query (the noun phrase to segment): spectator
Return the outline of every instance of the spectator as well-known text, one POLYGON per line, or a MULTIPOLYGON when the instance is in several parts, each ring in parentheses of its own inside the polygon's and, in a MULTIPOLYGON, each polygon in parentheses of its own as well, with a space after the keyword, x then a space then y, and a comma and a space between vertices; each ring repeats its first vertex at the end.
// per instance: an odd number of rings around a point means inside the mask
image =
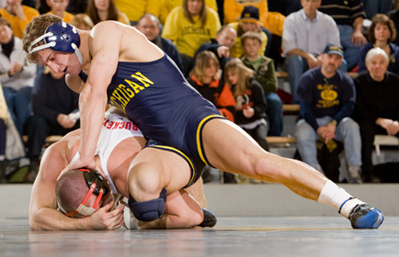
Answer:
POLYGON ((384 50, 389 57, 390 61, 389 62, 388 71, 399 74, 399 62, 396 60, 399 60, 399 47, 395 44, 391 42, 395 39, 396 35, 396 30, 394 25, 387 15, 383 14, 378 14, 373 17, 371 26, 369 27, 368 34, 369 43, 366 44, 361 47, 358 60, 359 72, 366 70, 365 59, 367 52, 374 47, 378 47, 384 50))
POLYGON ((246 32, 250 31, 260 33, 262 40, 262 46, 260 50, 259 54, 264 55, 266 50, 269 39, 270 39, 262 29, 259 20, 259 11, 257 7, 251 6, 245 6, 242 12, 239 22, 228 23, 229 25, 237 31, 237 38, 235 43, 230 51, 231 57, 236 57, 240 58, 243 55, 244 51, 242 47, 241 40, 241 36, 246 32))
POLYGON ((133 0, 135 1, 129 0, 116 0, 114 1, 116 6, 119 10, 127 15, 129 22, 130 20, 130 25, 135 26, 140 17, 147 13, 151 13, 157 17, 159 16, 159 1, 157 0, 133 0))
MULTIPOLYGON (((188 82, 206 99, 213 103, 218 109, 221 115, 222 115, 234 122, 235 107, 236 103, 233 95, 228 85, 224 82, 223 77, 220 77, 220 65, 215 54, 209 51, 203 51, 198 54, 194 67, 189 73, 188 82)), ((237 183, 234 174, 223 172, 223 183, 237 183)), ((205 170, 207 174, 209 171, 205 170)))
POLYGON ((46 137, 50 135, 63 135, 75 129, 79 128, 78 101, 79 95, 75 93, 66 85, 64 73, 56 73, 47 68, 43 72, 39 73, 32 93, 32 106, 34 115, 28 118, 27 123, 26 130, 28 137, 28 156, 30 161, 29 170, 26 178, 27 182, 33 182, 37 174, 39 160, 41 155, 42 147, 45 142, 46 137))
POLYGON ((363 5, 361 0, 323 0, 319 9, 321 11, 331 16, 335 21, 338 26, 341 44, 344 50, 344 60, 346 60, 348 70, 352 71, 357 64, 360 48, 362 45, 368 43, 362 32, 363 22, 365 15, 363 5))
POLYGON ((77 28, 77 29, 86 30, 91 30, 94 26, 94 24, 90 17, 86 14, 80 13, 81 14, 77 14, 73 17, 75 18, 71 20, 70 24, 77 28))
POLYGON ((69 2, 69 0, 47 0, 47 5, 52 9, 46 14, 53 14, 58 16, 62 18, 65 22, 70 23, 70 22, 74 17, 74 15, 66 11, 66 7, 68 6, 69 2))
POLYGON ((5 156, 6 144, 6 134, 7 128, 6 124, 7 118, 7 111, 8 113, 7 106, 6 101, 5 101, 3 93, 2 87, 0 84, 0 184, 5 183, 6 181, 5 177, 6 167, 6 160, 5 156))
POLYGON ((266 120, 267 116, 266 114, 267 104, 264 98, 264 93, 261 85, 254 79, 254 71, 246 67, 239 58, 234 58, 227 62, 224 72, 224 77, 234 96, 236 101, 235 111, 235 123, 245 130, 253 138, 257 141, 262 148, 268 151, 270 149, 266 139, 268 128, 266 120))
POLYGON ((161 29, 161 25, 157 17, 152 14, 144 14, 138 21, 136 28, 146 36, 149 41, 150 41, 166 52, 169 57, 173 60, 182 72, 184 71, 182 61, 179 53, 174 45, 172 41, 161 37, 160 33, 161 29))
MULTIPOLYGON (((114 0, 89 0, 88 2, 88 6, 86 12, 86 13, 92 20, 94 24, 96 24, 102 21, 107 20, 113 20, 121 22, 127 25, 130 25, 130 22, 128 18, 125 13, 121 12, 116 6, 114 2, 114 0)), ((136 1, 131 1, 134 2, 136 1)))
MULTIPOLYGON (((249 6, 253 6, 258 8, 260 24, 265 28, 272 34, 279 35, 277 36, 282 36, 283 30, 283 25, 285 20, 285 16, 280 13, 276 12, 269 12, 268 7, 267 0, 251 0, 247 1, 231 0, 224 0, 224 11, 225 23, 230 23, 235 22, 239 19, 241 14, 245 7, 249 6)), ((268 40, 270 37, 268 34, 268 40)))
MULTIPOLYGON (((164 24, 167 18, 167 17, 171 11, 173 9, 176 7, 181 6, 183 2, 183 0, 162 0, 164 1, 159 1, 159 18, 161 23, 164 24)), ((205 5, 210 8, 212 9, 216 12, 218 12, 217 0, 205 0, 205 5)), ((221 23, 223 22, 221 21, 220 21, 221 23)))
POLYGON ((212 40, 212 43, 205 43, 200 46, 196 52, 192 61, 190 71, 194 65, 197 55, 201 52, 207 50, 213 52, 217 57, 222 70, 223 70, 225 64, 230 58, 230 51, 236 41, 237 35, 236 31, 228 25, 223 25, 218 31, 216 35, 216 40, 212 40))
POLYGON ((15 36, 21 39, 25 28, 30 21, 35 17, 40 16, 39 12, 35 9, 21 4, 23 0, 7 0, 5 7, 0 9, 0 16, 6 19, 10 24, 11 28, 13 31, 15 36))
POLYGON ((375 15, 379 13, 382 14, 386 14, 390 11, 392 10, 392 0, 362 0, 364 7, 365 12, 368 19, 372 19, 375 15))
POLYGON ((21 39, 14 36, 9 22, 5 19, 0 17, 0 42, 2 50, 0 54, 0 81, 3 87, 4 94, 8 107, 8 109, 21 136, 23 132, 23 127, 27 118, 30 114, 30 101, 33 84, 36 73, 36 65, 27 61, 27 54, 23 51, 21 39))
POLYGON ((388 56, 385 51, 377 47, 368 51, 365 59, 367 70, 361 73, 354 79, 357 95, 356 105, 354 117, 360 125, 360 129, 362 142, 362 171, 366 182, 373 182, 373 171, 372 154, 374 138, 375 134, 380 134, 398 136, 399 126, 399 103, 398 99, 399 91, 399 78, 397 75, 387 71, 389 60, 388 56))
MULTIPOLYGON (((175 8, 171 11, 166 20, 162 34, 162 37, 172 40, 175 44, 181 56, 183 64, 183 67, 189 67, 196 51, 203 43, 208 42, 215 38, 217 32, 221 26, 216 12, 205 5, 204 0, 184 0, 183 5, 175 8)), ((183 72, 187 75, 190 70, 186 70, 183 72)))
POLYGON ((322 172, 322 168, 318 162, 317 157, 316 141, 321 138, 328 147, 333 148, 334 144, 333 138, 344 143, 346 158, 349 165, 349 183, 361 183, 360 171, 361 161, 361 143, 359 127, 357 123, 350 118, 354 108, 355 102, 355 89, 353 80, 343 72, 338 70, 343 58, 343 50, 340 46, 329 44, 321 56, 321 67, 311 69, 304 74, 299 82, 297 94, 301 109, 301 119, 298 121, 295 134, 296 134, 298 149, 303 161, 322 172))
POLYGON ((259 33, 251 32, 246 32, 241 38, 242 46, 243 44, 244 54, 241 59, 247 67, 255 71, 255 79, 260 83, 263 88, 264 96, 268 106, 267 113, 270 123, 269 136, 281 136, 283 129, 283 104, 276 92, 278 88, 277 78, 275 72, 274 64, 273 60, 264 56, 258 54, 262 44, 262 39, 259 33))
MULTIPOLYGON (((321 63, 321 58, 319 55, 323 53, 325 46, 330 43, 340 45, 339 32, 338 27, 331 17, 318 11, 322 1, 320 0, 302 0, 301 3, 303 7, 300 11, 290 14, 285 20, 282 41, 283 53, 286 57, 285 63, 288 71, 289 81, 292 98, 297 103, 296 92, 301 75, 307 70, 311 68, 320 67, 321 63)), ((340 69, 346 71, 346 63, 344 62, 340 69)))

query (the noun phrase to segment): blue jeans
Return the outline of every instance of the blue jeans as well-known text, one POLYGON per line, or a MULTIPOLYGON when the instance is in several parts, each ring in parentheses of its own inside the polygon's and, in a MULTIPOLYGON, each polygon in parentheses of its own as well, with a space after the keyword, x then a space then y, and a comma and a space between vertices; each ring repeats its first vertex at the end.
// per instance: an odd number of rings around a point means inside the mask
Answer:
POLYGON ((27 118, 31 115, 32 111, 31 103, 31 99, 32 87, 28 86, 24 87, 17 91, 15 89, 8 87, 3 87, 4 96, 10 113, 13 119, 17 129, 22 136, 23 134, 23 127, 27 118))
MULTIPOLYGON (((287 69, 292 98, 293 99, 293 103, 298 103, 298 98, 297 100, 296 94, 297 88, 301 77, 303 73, 309 69, 309 67, 306 59, 298 55, 291 55, 286 57, 285 64, 287 69)), ((344 72, 347 72, 347 64, 345 60, 343 60, 341 65, 340 65, 338 69, 344 72)))
POLYGON ((371 20, 375 14, 380 13, 385 14, 391 10, 392 10, 392 0, 363 0, 364 9, 366 13, 367 19, 369 19, 371 20))
POLYGON ((339 32, 340 34, 340 38, 341 44, 344 50, 344 58, 346 61, 348 70, 350 70, 356 66, 358 62, 358 58, 360 49, 361 48, 352 43, 352 37, 354 30, 352 26, 348 25, 338 25, 339 32))
POLYGON ((269 121, 269 127, 268 136, 280 136, 282 135, 283 127, 283 103, 280 98, 277 94, 272 92, 272 93, 265 94, 265 98, 267 103, 267 111, 266 111, 269 121))
MULTIPOLYGON (((359 125, 353 120, 347 117, 340 121, 336 129, 335 135, 335 139, 344 143, 346 160, 350 166, 361 166, 361 141, 359 125)), ((317 158, 317 153, 316 142, 319 136, 313 128, 304 119, 300 119, 297 124, 295 134, 297 141, 298 150, 304 162, 315 168, 317 168, 319 164, 317 158)), ((316 119, 319 126, 326 126, 333 118, 326 116, 321 118, 316 119)))

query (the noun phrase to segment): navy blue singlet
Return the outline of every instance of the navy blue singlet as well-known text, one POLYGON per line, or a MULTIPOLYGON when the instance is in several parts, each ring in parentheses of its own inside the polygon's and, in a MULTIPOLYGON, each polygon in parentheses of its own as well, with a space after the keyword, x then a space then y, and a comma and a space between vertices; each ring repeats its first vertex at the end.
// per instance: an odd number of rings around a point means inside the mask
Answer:
MULTIPOLYGON (((160 146, 166 150, 171 150, 167 147, 174 147, 173 151, 186 157, 195 173, 201 173, 204 162, 208 164, 203 152, 200 132, 204 124, 212 118, 223 118, 215 106, 210 102, 202 97, 186 80, 172 60, 166 54, 161 59, 151 62, 142 63, 130 62, 119 62, 116 72, 107 90, 109 103, 121 110, 137 125, 148 140, 147 145, 160 146), (199 165, 202 167, 194 167, 199 165)), ((199 178, 197 174, 193 180, 199 178)))

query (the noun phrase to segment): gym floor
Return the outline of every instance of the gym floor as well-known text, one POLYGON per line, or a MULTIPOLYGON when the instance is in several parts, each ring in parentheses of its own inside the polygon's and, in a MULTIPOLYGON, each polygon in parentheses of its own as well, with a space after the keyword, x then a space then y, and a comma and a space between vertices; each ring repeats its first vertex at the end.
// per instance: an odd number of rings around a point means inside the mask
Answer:
POLYGON ((315 256, 320 257, 335 256, 399 256, 399 217, 389 216, 378 230, 353 230, 350 226, 349 221, 339 216, 331 217, 219 217, 217 225, 213 228, 182 230, 151 230, 129 231, 122 228, 114 231, 79 231, 57 232, 34 232, 30 231, 27 218, 7 217, 0 219, 0 257, 21 257, 25 256, 36 257, 57 256, 90 257, 113 256, 117 257, 126 256, 154 257, 159 256, 189 257, 204 256, 315 256))

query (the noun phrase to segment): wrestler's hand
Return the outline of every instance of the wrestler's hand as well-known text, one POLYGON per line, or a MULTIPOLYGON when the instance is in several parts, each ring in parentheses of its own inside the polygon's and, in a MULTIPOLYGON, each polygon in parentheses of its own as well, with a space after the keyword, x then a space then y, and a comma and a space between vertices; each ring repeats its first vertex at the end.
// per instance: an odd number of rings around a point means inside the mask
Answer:
POLYGON ((123 214, 124 206, 122 205, 112 211, 110 211, 115 201, 111 201, 111 202, 97 210, 94 214, 87 218, 88 224, 88 228, 92 229, 105 230, 103 229, 111 230, 116 229, 121 227, 124 221, 123 214))
POLYGON ((80 158, 80 157, 70 163, 67 167, 62 170, 57 178, 57 181, 66 171, 70 170, 77 169, 85 167, 85 168, 89 168, 97 170, 103 177, 106 177, 102 172, 101 170, 96 168, 96 164, 94 160, 94 156, 89 160, 84 160, 80 158))

